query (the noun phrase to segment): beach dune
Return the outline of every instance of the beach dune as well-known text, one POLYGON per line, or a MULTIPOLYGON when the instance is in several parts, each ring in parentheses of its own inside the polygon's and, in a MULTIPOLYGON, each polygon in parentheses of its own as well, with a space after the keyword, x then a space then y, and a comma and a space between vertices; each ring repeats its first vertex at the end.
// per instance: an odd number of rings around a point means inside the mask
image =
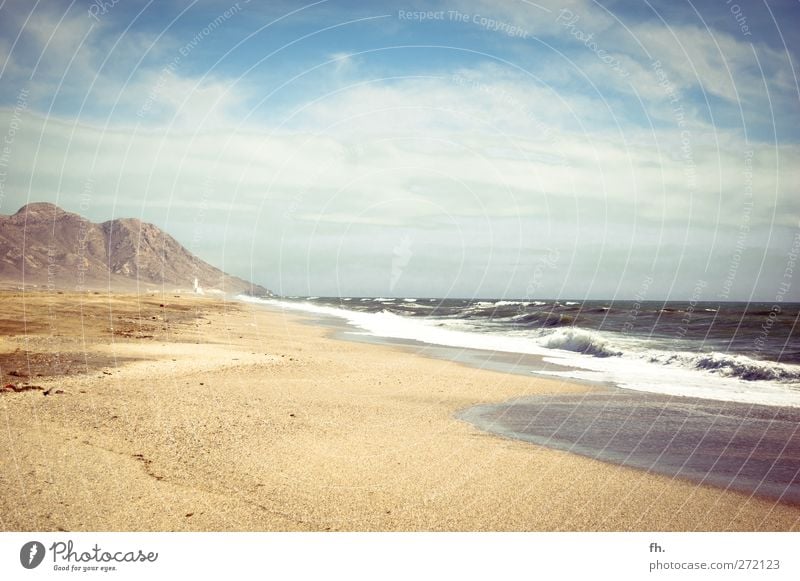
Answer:
POLYGON ((387 346, 345 342, 330 338, 327 330, 260 306, 200 297, 165 295, 152 296, 5 292, 1 297, 0 371, 5 389, 0 395, 0 487, 0 526, 1 530, 244 531, 325 530, 602 531, 659 530, 800 530, 800 507, 614 465, 485 433, 456 418, 458 412, 472 405, 532 395, 578 393, 592 388, 574 383, 481 370, 387 346))

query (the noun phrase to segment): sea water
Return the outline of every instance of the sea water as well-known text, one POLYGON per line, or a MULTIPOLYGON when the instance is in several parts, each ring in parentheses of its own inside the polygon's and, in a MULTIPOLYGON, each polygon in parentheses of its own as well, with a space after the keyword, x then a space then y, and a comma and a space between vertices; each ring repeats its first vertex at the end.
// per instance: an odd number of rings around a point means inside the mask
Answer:
POLYGON ((269 305, 289 311, 338 318, 364 337, 440 346, 427 352, 489 368, 497 359, 507 367, 516 361, 523 372, 598 382, 599 389, 586 394, 548 395, 475 406, 458 412, 457 417, 496 434, 670 476, 796 504, 800 502, 800 341, 795 330, 800 314, 800 304, 708 303, 537 300, 531 301, 367 297, 313 298, 267 299, 269 305))
POLYGON ((265 302, 284 309, 342 318, 362 334, 458 348, 539 356, 547 364, 535 373, 616 385, 621 388, 661 394, 755 404, 800 407, 800 334, 796 325, 800 315, 800 304, 647 302, 619 301, 498 300, 362 297, 324 298, 273 298, 265 302))

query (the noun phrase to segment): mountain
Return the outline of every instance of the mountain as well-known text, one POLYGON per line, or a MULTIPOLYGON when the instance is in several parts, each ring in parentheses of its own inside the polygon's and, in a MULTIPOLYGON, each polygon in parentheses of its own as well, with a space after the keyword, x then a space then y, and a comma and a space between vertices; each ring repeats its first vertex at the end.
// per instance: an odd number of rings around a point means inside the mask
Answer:
POLYGON ((30 203, 11 216, 0 215, 0 283, 22 286, 34 285, 67 290, 95 289, 130 290, 193 290, 195 278, 203 291, 262 296, 272 294, 266 288, 227 274, 196 257, 168 234, 154 225, 130 218, 118 219, 95 224, 77 214, 68 212, 51 203, 30 203))

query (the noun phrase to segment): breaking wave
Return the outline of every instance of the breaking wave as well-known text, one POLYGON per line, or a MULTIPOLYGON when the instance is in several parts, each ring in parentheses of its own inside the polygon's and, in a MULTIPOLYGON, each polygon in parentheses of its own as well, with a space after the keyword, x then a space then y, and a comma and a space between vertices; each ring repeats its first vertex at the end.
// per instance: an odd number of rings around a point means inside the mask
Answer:
POLYGON ((553 349, 560 349, 601 357, 621 356, 623 352, 612 347, 607 340, 596 333, 575 328, 560 329, 551 334, 544 337, 539 343, 545 347, 553 349))
POLYGON ((666 365, 675 365, 709 372, 724 377, 733 377, 748 381, 764 381, 793 382, 800 381, 800 366, 758 360, 742 355, 735 355, 714 352, 706 354, 674 353, 654 353, 647 356, 649 361, 666 365))
MULTIPOLYGON (((573 311, 559 312, 554 308, 524 311, 517 308, 524 301, 479 301, 463 304, 427 305, 401 300, 394 304, 385 298, 356 298, 345 308, 330 303, 242 298, 254 302, 264 302, 283 309, 299 310, 342 318, 363 334, 458 348, 533 355, 556 367, 542 367, 539 373, 615 384, 625 388, 676 395, 774 405, 800 406, 800 365, 765 359, 756 359, 751 352, 724 352, 709 341, 703 352, 698 342, 669 340, 662 337, 585 328, 576 323, 577 316, 573 311), (367 301, 376 306, 361 307, 367 301)), ((605 311, 609 307, 593 304, 583 311, 605 311)), ((658 305, 651 310, 658 312, 662 306, 658 305)))

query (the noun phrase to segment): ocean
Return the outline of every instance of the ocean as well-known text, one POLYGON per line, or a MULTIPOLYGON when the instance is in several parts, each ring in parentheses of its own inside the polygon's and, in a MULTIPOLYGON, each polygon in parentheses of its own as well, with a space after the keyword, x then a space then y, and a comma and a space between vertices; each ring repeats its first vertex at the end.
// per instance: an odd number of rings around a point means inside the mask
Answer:
POLYGON ((800 407, 800 303, 747 303, 521 300, 356 297, 290 297, 265 301, 283 309, 339 318, 347 322, 355 333, 381 338, 405 340, 460 349, 474 349, 497 353, 537 355, 544 364, 533 373, 589 381, 645 392, 753 404, 800 407))
POLYGON ((668 476, 793 504, 800 504, 800 339, 797 327, 800 304, 534 300, 529 301, 375 297, 242 299, 315 316, 316 321, 339 320, 337 327, 346 338, 417 346, 417 351, 430 356, 442 357, 489 369, 593 382, 596 388, 591 393, 536 396, 474 406, 457 412, 457 417, 487 432, 668 476))

